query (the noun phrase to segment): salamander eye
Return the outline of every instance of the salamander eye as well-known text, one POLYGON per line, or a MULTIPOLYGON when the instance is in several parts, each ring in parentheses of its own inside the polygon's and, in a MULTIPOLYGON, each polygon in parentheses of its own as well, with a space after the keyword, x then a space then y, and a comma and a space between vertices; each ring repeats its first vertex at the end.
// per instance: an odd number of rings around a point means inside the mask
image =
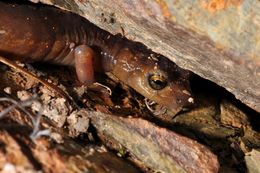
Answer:
POLYGON ((167 83, 167 80, 165 76, 158 74, 151 74, 150 76, 149 74, 148 80, 150 87, 156 90, 160 90, 166 87, 167 83))

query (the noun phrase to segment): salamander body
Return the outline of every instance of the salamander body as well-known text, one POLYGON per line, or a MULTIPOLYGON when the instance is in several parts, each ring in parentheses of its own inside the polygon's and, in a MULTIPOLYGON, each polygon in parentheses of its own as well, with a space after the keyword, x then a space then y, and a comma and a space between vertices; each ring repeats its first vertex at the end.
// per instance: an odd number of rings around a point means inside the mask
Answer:
POLYGON ((188 77, 190 73, 180 68, 175 64, 166 58, 151 51, 141 44, 130 41, 120 35, 113 35, 99 28, 85 19, 72 13, 48 6, 38 6, 27 4, 17 4, 0 2, 0 54, 9 58, 25 62, 46 62, 64 65, 70 65, 75 66, 78 78, 83 83, 88 85, 94 82, 94 71, 99 71, 110 72, 125 83, 147 98, 156 102, 172 110, 176 110, 191 104, 192 100, 188 77))

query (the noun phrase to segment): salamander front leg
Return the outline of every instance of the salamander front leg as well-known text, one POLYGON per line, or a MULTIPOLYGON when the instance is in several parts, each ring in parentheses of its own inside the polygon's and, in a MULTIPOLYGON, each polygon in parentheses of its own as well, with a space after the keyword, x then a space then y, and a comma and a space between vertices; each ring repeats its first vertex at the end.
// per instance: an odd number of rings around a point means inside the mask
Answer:
POLYGON ((109 95, 113 94, 112 93, 111 89, 108 87, 99 83, 95 82, 94 73, 94 59, 95 54, 93 50, 89 46, 85 45, 81 45, 76 47, 74 53, 75 61, 75 65, 77 76, 80 82, 83 84, 88 86, 93 84, 93 86, 100 86, 104 88, 108 91, 109 95))
POLYGON ((76 47, 74 53, 75 61, 75 65, 77 76, 80 82, 85 85, 90 85, 94 83, 95 82, 94 75, 94 51, 89 46, 85 45, 81 45, 76 47))

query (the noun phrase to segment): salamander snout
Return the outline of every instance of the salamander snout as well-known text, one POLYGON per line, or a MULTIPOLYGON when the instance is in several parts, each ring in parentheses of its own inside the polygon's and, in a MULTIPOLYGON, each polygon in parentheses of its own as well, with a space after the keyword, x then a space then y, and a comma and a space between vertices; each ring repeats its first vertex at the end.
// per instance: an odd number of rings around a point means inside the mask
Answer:
MULTIPOLYGON (((161 68, 161 66, 155 68, 151 68, 145 73, 147 73, 146 78, 148 86, 142 88, 147 88, 147 92, 149 90, 150 94, 146 96, 151 98, 158 103, 164 105, 168 107, 168 109, 175 110, 180 110, 190 108, 194 103, 194 99, 192 96, 191 89, 190 89, 188 73, 185 71, 176 66, 171 65, 171 69, 168 68, 170 66, 166 66, 164 64, 161 68), (164 69, 166 67, 168 69, 164 69)), ((143 82, 143 86, 145 86, 145 82, 143 82)), ((171 62, 168 63, 172 64, 171 62)))
POLYGON ((147 98, 154 101, 159 104, 165 106, 170 110, 176 112, 183 110, 192 106, 194 102, 191 91, 189 82, 189 78, 185 75, 180 73, 179 71, 165 70, 162 68, 153 68, 146 65, 141 74, 137 71, 128 76, 128 84, 147 98))
POLYGON ((166 59, 161 59, 149 67, 147 65, 145 71, 146 77, 141 84, 143 84, 142 88, 145 88, 148 94, 144 95, 148 98, 160 104, 166 106, 170 110, 177 112, 182 110, 186 110, 192 107, 194 103, 194 98, 193 98, 189 82, 190 72, 182 69, 175 64, 171 62, 166 59))
POLYGON ((185 89, 183 90, 177 90, 175 93, 175 98, 174 98, 176 102, 176 104, 180 105, 181 107, 182 105, 182 109, 185 110, 190 109, 194 104, 194 99, 191 93, 185 89))
POLYGON ((190 108, 191 108, 194 103, 194 99, 191 92, 188 81, 183 83, 181 83, 174 81, 168 81, 166 86, 163 89, 159 90, 156 91, 156 97, 152 98, 158 103, 164 105, 170 110, 177 112, 182 110, 186 110, 190 108))

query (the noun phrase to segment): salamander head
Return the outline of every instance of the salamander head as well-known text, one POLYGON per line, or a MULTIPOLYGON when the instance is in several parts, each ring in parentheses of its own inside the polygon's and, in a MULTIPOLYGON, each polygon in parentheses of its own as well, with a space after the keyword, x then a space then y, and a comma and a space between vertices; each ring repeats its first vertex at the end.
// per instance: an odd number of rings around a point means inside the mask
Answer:
POLYGON ((132 56, 128 54, 128 51, 121 51, 120 55, 124 55, 120 59, 121 68, 117 69, 119 78, 125 82, 130 86, 147 98, 154 101, 159 104, 165 106, 169 109, 175 112, 187 107, 193 104, 193 100, 189 83, 189 76, 190 72, 182 69, 172 62, 166 58, 161 56, 152 54, 153 55, 148 58, 143 55, 136 55, 136 54, 132 56))

